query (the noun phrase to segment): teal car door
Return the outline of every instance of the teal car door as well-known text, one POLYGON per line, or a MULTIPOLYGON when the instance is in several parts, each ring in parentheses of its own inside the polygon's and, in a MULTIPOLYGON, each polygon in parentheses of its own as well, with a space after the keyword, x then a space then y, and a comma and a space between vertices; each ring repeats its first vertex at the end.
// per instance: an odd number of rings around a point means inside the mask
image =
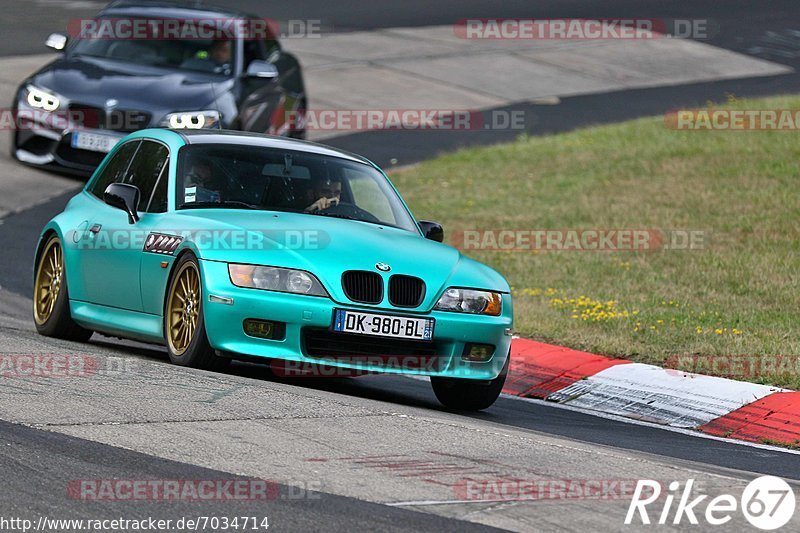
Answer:
POLYGON ((139 273, 144 242, 148 234, 158 222, 161 203, 158 199, 153 201, 160 180, 166 181, 169 151, 166 145, 156 141, 145 139, 135 141, 136 147, 125 170, 115 167, 112 174, 102 176, 97 185, 97 196, 102 199, 102 192, 111 183, 123 183, 136 186, 140 192, 138 211, 140 219, 134 224, 130 224, 126 212, 110 206, 99 200, 94 217, 90 221, 88 238, 92 240, 81 255, 88 298, 91 303, 135 311, 143 311, 139 273))

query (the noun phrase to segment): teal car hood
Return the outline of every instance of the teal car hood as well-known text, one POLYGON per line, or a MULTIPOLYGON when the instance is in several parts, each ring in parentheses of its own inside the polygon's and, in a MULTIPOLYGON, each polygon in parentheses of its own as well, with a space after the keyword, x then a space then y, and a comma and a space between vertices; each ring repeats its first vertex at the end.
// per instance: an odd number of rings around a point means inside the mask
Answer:
POLYGON ((478 288, 506 292, 510 290, 504 278, 491 268, 461 255, 455 248, 424 238, 419 234, 396 228, 363 222, 297 213, 231 210, 226 209, 179 210, 163 222, 187 236, 182 246, 191 247, 202 260, 295 268, 310 272, 317 276, 335 301, 347 301, 340 282, 342 272, 349 270, 365 270, 377 272, 387 278, 394 274, 412 275, 424 279, 427 289, 420 311, 432 308, 441 293, 449 286, 478 288), (380 272, 375 268, 378 262, 390 265, 390 272, 380 272))

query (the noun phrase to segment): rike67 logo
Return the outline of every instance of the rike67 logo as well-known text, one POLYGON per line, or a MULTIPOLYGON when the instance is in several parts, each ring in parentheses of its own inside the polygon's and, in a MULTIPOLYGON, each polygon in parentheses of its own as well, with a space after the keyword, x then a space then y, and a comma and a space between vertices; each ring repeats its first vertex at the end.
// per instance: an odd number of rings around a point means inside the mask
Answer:
POLYGON ((709 496, 704 494, 693 497, 694 479, 689 479, 682 488, 679 480, 669 483, 667 492, 663 492, 661 483, 653 480, 639 480, 636 487, 625 518, 625 525, 637 523, 663 525, 669 523, 676 525, 687 523, 697 526, 702 518, 709 525, 725 525, 740 511, 751 525, 761 530, 775 530, 787 524, 793 516, 796 503, 795 495, 790 485, 782 479, 774 476, 762 476, 752 481, 747 485, 739 499, 729 494, 719 495, 704 503, 709 496))

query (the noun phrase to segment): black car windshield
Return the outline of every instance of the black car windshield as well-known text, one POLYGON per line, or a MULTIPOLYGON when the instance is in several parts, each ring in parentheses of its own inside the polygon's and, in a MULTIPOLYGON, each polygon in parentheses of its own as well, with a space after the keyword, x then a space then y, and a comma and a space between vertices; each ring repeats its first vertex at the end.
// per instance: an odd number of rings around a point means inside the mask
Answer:
POLYGON ((236 47, 234 41, 229 39, 161 39, 151 35, 141 39, 113 38, 103 34, 99 29, 104 27, 102 23, 113 19, 100 18, 95 20, 98 30, 90 37, 77 39, 69 46, 68 55, 90 56, 150 66, 209 73, 228 76, 232 73, 235 62, 236 47))
POLYGON ((333 156, 297 151, 247 146, 209 144, 184 146, 179 153, 176 189, 178 209, 215 208, 287 211, 317 216, 341 218, 396 227, 417 233, 417 226, 396 192, 383 174, 370 165, 333 156))

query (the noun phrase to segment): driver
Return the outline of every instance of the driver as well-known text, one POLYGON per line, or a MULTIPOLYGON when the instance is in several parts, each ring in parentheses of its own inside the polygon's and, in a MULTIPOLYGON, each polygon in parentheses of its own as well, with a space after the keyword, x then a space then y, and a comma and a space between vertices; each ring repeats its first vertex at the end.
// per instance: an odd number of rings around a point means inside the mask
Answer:
POLYGON ((186 69, 210 72, 227 72, 230 68, 233 58, 233 48, 232 41, 219 39, 212 42, 208 50, 199 50, 194 57, 189 58, 182 63, 181 67, 186 69))
POLYGON ((212 44, 209 53, 210 57, 217 65, 221 66, 232 63, 232 42, 229 40, 215 40, 212 44))
POLYGON ((318 179, 309 191, 309 196, 308 200, 313 202, 305 208, 305 212, 315 212, 322 211, 331 207, 338 205, 340 202, 342 187, 341 179, 335 178, 318 179))
POLYGON ((193 161, 184 179, 184 185, 186 198, 186 202, 221 202, 221 196, 219 182, 213 175, 213 164, 207 159, 203 158, 199 158, 193 161))

